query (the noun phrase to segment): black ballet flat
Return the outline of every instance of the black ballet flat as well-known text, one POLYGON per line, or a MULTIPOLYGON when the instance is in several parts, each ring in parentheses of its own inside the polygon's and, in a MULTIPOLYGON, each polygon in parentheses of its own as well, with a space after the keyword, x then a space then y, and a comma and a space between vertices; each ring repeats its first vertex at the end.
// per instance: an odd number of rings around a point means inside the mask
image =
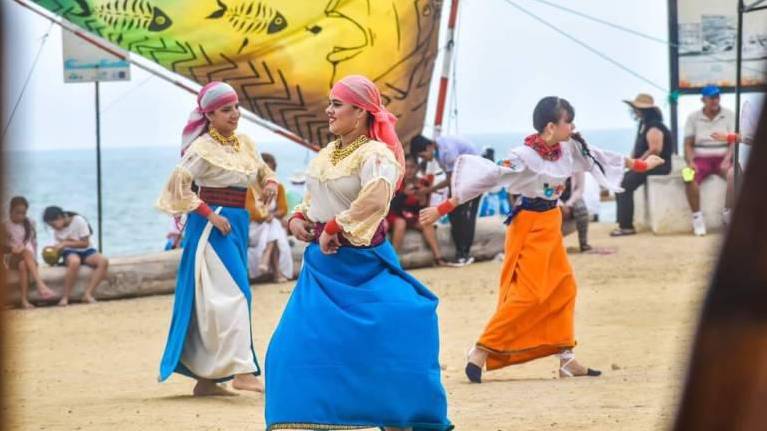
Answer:
POLYGON ((470 362, 468 362, 465 369, 466 376, 467 376, 470 382, 475 383, 481 383, 482 368, 470 362))
POLYGON ((599 376, 603 373, 600 371, 589 368, 588 367, 586 376, 595 377, 599 376))

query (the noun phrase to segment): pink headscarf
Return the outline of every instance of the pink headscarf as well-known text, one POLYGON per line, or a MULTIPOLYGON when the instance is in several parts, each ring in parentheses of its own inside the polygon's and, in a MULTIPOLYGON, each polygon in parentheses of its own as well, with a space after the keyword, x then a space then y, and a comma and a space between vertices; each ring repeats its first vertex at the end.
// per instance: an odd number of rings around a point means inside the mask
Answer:
POLYGON ((336 98, 344 102, 360 108, 372 114, 374 119, 370 132, 371 138, 384 143, 392 151, 401 167, 397 188, 401 180, 405 164, 403 147, 397 135, 395 128, 397 118, 383 106, 380 91, 372 81, 362 75, 350 75, 337 82, 331 89, 331 97, 336 98))
POLYGON ((238 102, 238 96, 235 90, 229 85, 225 83, 217 81, 212 81, 204 86, 200 91, 197 98, 197 108, 190 115, 187 123, 182 132, 182 139, 181 154, 183 155, 191 143, 203 133, 208 123, 208 121, 204 114, 212 112, 225 105, 238 102))

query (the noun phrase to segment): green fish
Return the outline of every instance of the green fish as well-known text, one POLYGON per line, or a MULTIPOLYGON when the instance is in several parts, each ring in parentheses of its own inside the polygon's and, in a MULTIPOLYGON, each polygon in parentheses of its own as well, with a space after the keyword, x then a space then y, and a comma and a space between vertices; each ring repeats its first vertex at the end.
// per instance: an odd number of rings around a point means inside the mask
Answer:
POLYGON ((94 9, 94 15, 109 26, 118 31, 129 31, 135 29, 143 29, 152 32, 161 32, 171 27, 172 21, 166 13, 146 0, 115 0, 111 1, 107 1, 98 5, 94 9))
POLYGON ((277 33, 283 30, 287 27, 287 21, 283 15, 278 11, 268 6, 262 2, 253 0, 249 1, 245 0, 233 7, 228 6, 220 0, 216 0, 220 8, 207 17, 209 19, 218 19, 223 18, 227 20, 236 31, 247 34, 257 34, 261 33, 272 34, 277 33))

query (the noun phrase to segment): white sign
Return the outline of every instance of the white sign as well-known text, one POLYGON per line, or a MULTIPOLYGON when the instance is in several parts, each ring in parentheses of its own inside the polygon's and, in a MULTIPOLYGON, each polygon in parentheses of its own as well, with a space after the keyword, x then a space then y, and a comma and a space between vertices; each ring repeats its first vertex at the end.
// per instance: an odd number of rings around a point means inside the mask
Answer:
POLYGON ((63 31, 63 59, 64 81, 68 83, 106 81, 119 81, 130 80, 130 63, 126 60, 116 56, 94 45, 67 31, 63 31))
MULTIPOLYGON (((714 84, 724 87, 734 87, 736 78, 736 53, 738 0, 678 0, 679 60, 679 87, 691 89, 700 88, 709 84, 714 84)), ((742 85, 746 87, 767 86, 767 11, 756 11, 744 15, 743 32, 742 69, 742 85)), ((757 5, 763 1, 745 1, 746 5, 757 5)))

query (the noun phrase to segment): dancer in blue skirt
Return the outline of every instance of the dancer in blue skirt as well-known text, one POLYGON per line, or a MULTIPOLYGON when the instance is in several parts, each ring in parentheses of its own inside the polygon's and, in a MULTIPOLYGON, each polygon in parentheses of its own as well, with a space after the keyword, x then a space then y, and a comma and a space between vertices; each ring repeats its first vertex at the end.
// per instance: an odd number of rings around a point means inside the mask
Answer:
POLYGON ((260 370, 252 342, 251 327, 251 296, 247 268, 247 254, 249 215, 244 205, 248 187, 258 187, 266 200, 270 200, 276 195, 277 185, 274 174, 263 161, 249 136, 235 132, 240 117, 237 94, 231 86, 220 82, 212 82, 203 88, 198 97, 198 107, 192 114, 183 134, 182 159, 174 171, 156 205, 160 209, 172 215, 188 214, 184 232, 185 244, 179 269, 170 331, 160 367, 160 380, 164 381, 174 372, 197 379, 194 395, 229 395, 221 382, 233 379, 232 385, 235 389, 262 392, 264 387, 258 377, 260 370))
POLYGON ((390 430, 449 430, 453 428, 447 417, 446 395, 440 380, 438 325, 436 311, 438 300, 428 289, 401 268, 393 248, 385 238, 383 222, 403 171, 403 150, 394 130, 396 118, 382 106, 379 90, 364 76, 350 76, 337 83, 332 89, 327 110, 330 131, 339 138, 324 148, 307 168, 307 195, 290 220, 290 229, 295 237, 311 243, 305 251, 303 266, 295 288, 271 340, 266 358, 266 420, 268 429, 321 430, 379 428, 390 430))

